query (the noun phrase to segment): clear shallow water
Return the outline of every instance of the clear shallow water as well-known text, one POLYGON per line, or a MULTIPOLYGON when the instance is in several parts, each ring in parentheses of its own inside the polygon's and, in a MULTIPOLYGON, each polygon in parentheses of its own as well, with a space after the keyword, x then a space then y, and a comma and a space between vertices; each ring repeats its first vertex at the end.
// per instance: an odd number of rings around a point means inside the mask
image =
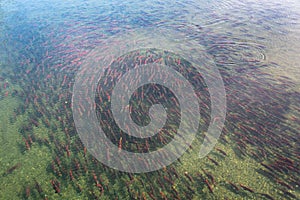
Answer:
MULTIPOLYGON (((296 199, 299 195, 299 122, 300 118, 299 69, 299 24, 300 4, 295 1, 242 1, 163 1, 124 1, 120 4, 116 1, 88 1, 1 1, 1 31, 0 35, 1 69, 1 141, 1 180, 0 199, 90 199, 97 198, 110 199, 114 198, 125 199, 161 199, 165 196, 169 199, 296 199), (205 49, 213 58, 220 72, 224 82, 227 96, 227 115, 222 134, 214 150, 204 159, 198 159, 199 148, 209 120, 209 109, 203 111, 204 125, 189 151, 184 154, 179 161, 160 171, 146 174, 126 174, 108 168, 93 159, 84 149, 75 130, 70 103, 75 75, 91 50, 104 44, 106 40, 117 34, 127 31, 131 32, 139 28, 153 31, 153 35, 158 34, 157 28, 176 31, 182 34, 182 40, 189 40, 205 49)), ((170 38, 176 37, 172 31, 168 31, 170 38)), ((153 145, 161 145, 158 140, 154 140, 153 145)), ((204 97, 204 105, 210 105, 204 97)), ((112 137, 116 144, 120 141, 112 137)), ((142 143, 138 147, 142 148, 146 144, 142 143)), ((123 148, 135 148, 129 145, 123 148)))

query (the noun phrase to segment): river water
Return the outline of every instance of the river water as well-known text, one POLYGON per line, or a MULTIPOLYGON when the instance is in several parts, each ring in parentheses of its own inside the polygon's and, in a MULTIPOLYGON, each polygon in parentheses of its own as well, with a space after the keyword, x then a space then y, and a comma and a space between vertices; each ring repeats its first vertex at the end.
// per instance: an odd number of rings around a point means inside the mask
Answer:
MULTIPOLYGON (((300 199, 300 142, 300 4, 297 0, 259 1, 253 0, 239 1, 235 0, 143 1, 138 0, 112 1, 79 0, 71 1, 43 0, 7 1, 0 1, 0 124, 0 199, 300 199), (120 77, 135 67, 153 63, 170 66, 192 84, 199 103, 201 117, 195 138, 182 145, 184 151, 174 159, 171 154, 165 154, 157 160, 146 160, 137 164, 124 155, 122 149, 142 155, 156 151, 172 141, 176 134, 186 137, 193 126, 194 116, 180 123, 189 131, 181 133, 179 127, 180 117, 184 116, 181 99, 189 96, 182 93, 185 89, 178 90, 182 97, 176 97, 176 89, 171 90, 152 81, 136 90, 127 107, 133 120, 141 127, 162 116, 168 117, 167 124, 153 138, 140 139, 129 134, 126 127, 130 124, 122 118, 125 128, 121 129, 113 115, 113 88, 120 77), (102 152, 90 147, 94 137, 90 115, 94 110, 106 136, 113 142, 99 141, 102 152), (163 105, 167 114, 151 115, 159 109, 150 109, 157 104, 163 105), (209 150, 203 157, 199 156, 205 141, 209 150), (96 96, 90 97, 89 89, 96 91, 96 96), (209 128, 218 123, 218 130, 209 128), (95 77, 103 72, 104 78, 95 77), (115 151, 107 143, 115 146, 115 151), (84 135, 90 135, 86 141, 84 135), (216 78, 209 83, 211 77, 216 78)), ((126 81, 125 91, 139 79, 146 81, 144 76, 137 76, 126 81)), ((163 71, 157 71, 167 85, 172 71, 164 75, 163 71)), ((180 78, 173 83, 179 88, 182 82, 180 78)), ((156 76, 150 69, 148 80, 156 76)), ((189 98, 187 105, 193 105, 189 98)), ((179 147, 175 144, 170 149, 179 147)))

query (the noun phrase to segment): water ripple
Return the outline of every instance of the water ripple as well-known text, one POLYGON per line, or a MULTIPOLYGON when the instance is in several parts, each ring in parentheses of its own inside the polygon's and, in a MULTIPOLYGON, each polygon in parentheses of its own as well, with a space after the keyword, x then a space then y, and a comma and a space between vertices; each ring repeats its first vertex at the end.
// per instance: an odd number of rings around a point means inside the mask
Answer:
POLYGON ((266 56, 264 51, 265 47, 262 45, 255 43, 246 42, 228 41, 224 41, 213 44, 208 48, 208 52, 214 57, 216 64, 225 68, 226 69, 233 69, 237 71, 242 71, 251 68, 251 69, 263 66, 265 64, 266 56))

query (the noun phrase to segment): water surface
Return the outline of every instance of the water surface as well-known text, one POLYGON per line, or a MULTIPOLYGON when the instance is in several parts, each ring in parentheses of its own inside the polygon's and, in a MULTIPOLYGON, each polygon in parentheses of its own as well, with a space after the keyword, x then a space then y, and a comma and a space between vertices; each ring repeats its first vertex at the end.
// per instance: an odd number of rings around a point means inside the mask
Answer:
MULTIPOLYGON (((300 4, 297 0, 279 1, 238 1, 234 0, 194 1, 141 1, 137 0, 115 1, 47 1, 16 1, 0 1, 0 103, 1 107, 0 168, 0 199, 295 199, 300 198, 299 186, 300 182, 299 140, 300 122, 300 4), (203 159, 198 158, 199 149, 210 120, 210 103, 205 84, 201 78, 190 79, 195 88, 201 91, 202 113, 201 128, 192 146, 178 161, 167 167, 155 172, 140 174, 130 174, 111 169, 94 159, 82 145, 75 127, 71 109, 72 91, 76 74, 93 49, 103 47, 107 40, 117 35, 139 29, 146 30, 155 37, 161 29, 169 33, 169 38, 177 38, 176 31, 182 38, 176 42, 188 40, 205 50, 213 59, 221 75, 225 85, 227 105, 226 121, 220 138, 213 151, 203 159)), ((147 56, 152 56, 147 62, 158 62, 172 65, 186 72, 186 77, 196 77, 191 65, 177 54, 179 50, 173 49, 171 53, 156 50, 131 52, 125 60, 120 59, 114 63, 115 67, 122 66, 131 66, 146 61, 147 56), (137 55, 146 57, 137 59, 137 55), (182 59, 179 65, 178 59, 182 59)), ((158 136, 151 141, 127 140, 123 147, 137 152, 148 151, 146 147, 149 142, 152 150, 159 148, 173 138, 165 134, 163 139, 158 136)), ((105 123, 106 114, 103 123, 107 128, 107 133, 116 146, 120 145, 120 135, 116 134, 115 123, 105 123)), ((146 93, 145 97, 160 96, 166 99, 173 96, 167 89, 161 88, 166 94, 157 93, 153 94, 146 93)), ((97 111, 107 111, 108 100, 104 95, 102 107, 97 111)), ((149 84, 136 93, 149 89, 156 90, 149 84)), ((143 110, 142 115, 149 105, 145 103, 145 107, 135 107, 143 110)), ((97 98, 109 91, 106 87, 97 98)), ((105 88, 104 79, 98 84, 105 88)), ((167 106, 175 102, 165 101, 167 106)), ((149 120, 138 115, 138 119, 149 120)), ((140 36, 134 39, 146 39, 140 36)))

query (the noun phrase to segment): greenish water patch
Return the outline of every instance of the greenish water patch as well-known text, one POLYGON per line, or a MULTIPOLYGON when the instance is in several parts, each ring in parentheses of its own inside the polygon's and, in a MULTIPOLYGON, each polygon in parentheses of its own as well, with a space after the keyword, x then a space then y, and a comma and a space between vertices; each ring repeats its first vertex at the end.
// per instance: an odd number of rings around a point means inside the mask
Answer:
MULTIPOLYGON (((22 146, 23 141, 22 136, 19 131, 21 126, 28 118, 27 114, 16 116, 15 110, 21 102, 18 99, 11 96, 7 96, 0 101, 1 112, 0 116, 1 126, 1 137, 0 141, 1 145, 0 162, 1 164, 0 199, 20 199, 25 187, 32 187, 34 180, 38 180, 40 184, 46 188, 48 184, 48 176, 45 170, 51 158, 51 152, 45 147, 40 147, 33 144, 30 151, 25 151, 22 146), (9 120, 15 116, 15 120, 13 123, 9 120)), ((35 130, 37 132, 44 130, 35 130)))

